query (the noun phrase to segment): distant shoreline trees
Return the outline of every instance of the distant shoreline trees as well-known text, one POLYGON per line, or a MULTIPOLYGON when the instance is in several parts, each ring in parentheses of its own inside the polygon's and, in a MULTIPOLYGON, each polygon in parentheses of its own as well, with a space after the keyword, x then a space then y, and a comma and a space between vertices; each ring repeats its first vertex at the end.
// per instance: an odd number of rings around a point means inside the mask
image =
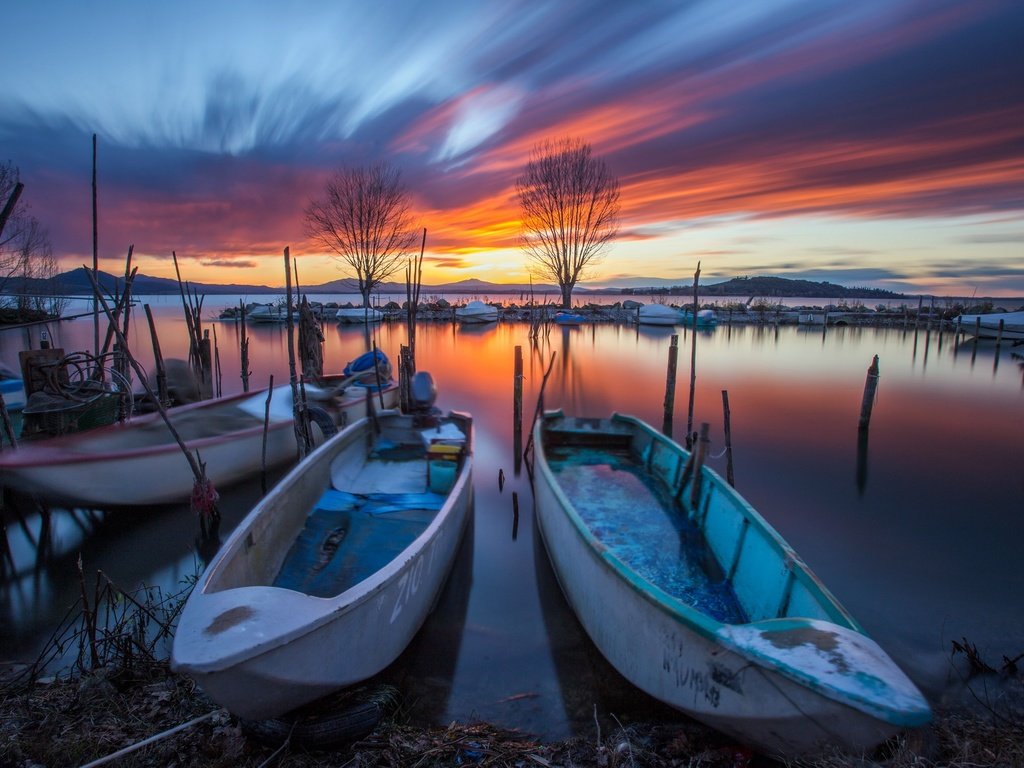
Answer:
POLYGON ((604 160, 593 156, 591 147, 580 139, 565 138, 538 144, 516 185, 521 210, 522 247, 541 278, 551 279, 559 286, 563 307, 570 308, 573 289, 586 272, 587 267, 596 262, 618 231, 619 182, 609 171, 604 160))
POLYGON ((305 212, 306 233, 315 241, 351 267, 355 273, 364 306, 369 306, 370 295, 374 288, 405 265, 405 260, 415 238, 411 220, 409 193, 401 182, 400 171, 383 162, 369 167, 344 168, 335 173, 326 185, 324 197, 310 203, 305 212))

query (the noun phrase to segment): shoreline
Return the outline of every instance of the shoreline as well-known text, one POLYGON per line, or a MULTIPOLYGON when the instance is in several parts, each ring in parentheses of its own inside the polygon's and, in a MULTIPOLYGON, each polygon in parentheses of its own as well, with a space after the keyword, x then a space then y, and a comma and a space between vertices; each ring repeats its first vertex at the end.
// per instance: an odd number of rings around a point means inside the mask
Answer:
MULTIPOLYGON (((680 713, 677 721, 621 722, 611 713, 615 727, 602 729, 596 711, 593 731, 558 741, 539 741, 530 734, 482 722, 429 725, 409 723, 399 703, 373 730, 350 742, 324 748, 257 737, 231 714, 210 702, 190 680, 170 672, 165 663, 142 663, 131 669, 104 669, 78 676, 0 685, 0 764, 23 767, 43 765, 83 765, 132 749, 115 763, 124 766, 245 766, 408 765, 623 766, 817 766, 841 768, 870 765, 903 768, 937 765, 959 767, 1024 765, 1024 710, 1003 702, 975 712, 938 709, 930 725, 896 736, 867 756, 831 753, 811 758, 778 761, 759 754, 680 713)), ((1009 682, 1022 683, 1019 674, 1009 682)))

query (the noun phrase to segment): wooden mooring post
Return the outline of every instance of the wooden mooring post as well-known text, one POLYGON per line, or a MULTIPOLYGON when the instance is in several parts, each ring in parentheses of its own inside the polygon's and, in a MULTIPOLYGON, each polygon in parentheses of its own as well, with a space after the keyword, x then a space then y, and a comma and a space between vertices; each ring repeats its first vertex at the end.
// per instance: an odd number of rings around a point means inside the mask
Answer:
POLYGON ((728 393, 727 389, 722 391, 724 431, 724 435, 726 456, 726 478, 730 487, 735 487, 731 435, 731 416, 728 393))
POLYGON ((706 422, 701 424, 699 438, 694 448, 694 467, 690 490, 690 511, 696 510, 700 500, 700 496, 702 485, 702 469, 706 458, 707 450, 709 443, 709 433, 710 425, 706 422))
POLYGON ((166 371, 157 333, 154 318, 149 304, 145 304, 144 308, 150 332, 151 340, 154 356, 154 363, 156 374, 157 395, 160 402, 166 406, 170 403, 166 371))
POLYGON ((666 381, 666 388, 663 409, 663 419, 662 432, 666 437, 672 438, 673 428, 674 399, 676 384, 678 349, 678 335, 672 334, 668 356, 668 363, 666 381))
POLYGON ((523 375, 523 357, 521 345, 515 345, 514 350, 513 411, 513 429, 515 472, 518 476, 521 467, 522 447, 522 417, 523 375))
POLYGON ((698 262, 694 277, 694 312, 692 328, 691 349, 690 387, 689 394, 686 446, 692 448, 692 435, 694 404, 695 395, 696 365, 697 313, 699 307, 698 298, 699 294, 698 290, 700 271, 700 262, 698 262))
POLYGON ((859 423, 859 429, 864 430, 868 429, 873 405, 875 399, 879 375, 879 356, 875 355, 867 373, 863 395, 859 423))

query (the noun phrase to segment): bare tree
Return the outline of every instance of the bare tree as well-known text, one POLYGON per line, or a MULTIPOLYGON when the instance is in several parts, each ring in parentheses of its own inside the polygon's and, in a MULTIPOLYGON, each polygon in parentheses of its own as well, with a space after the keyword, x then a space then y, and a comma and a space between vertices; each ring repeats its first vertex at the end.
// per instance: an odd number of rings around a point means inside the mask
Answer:
POLYGON ((567 138, 554 141, 545 141, 535 147, 530 160, 516 184, 522 215, 522 246, 541 277, 555 281, 560 288, 563 307, 570 308, 572 290, 590 265, 598 259, 618 231, 619 182, 609 171, 604 161, 593 156, 591 147, 580 139, 567 138))
POLYGON ((4 208, 8 214, 0 233, 0 292, 9 292, 12 287, 17 295, 16 303, 19 309, 43 309, 39 302, 41 289, 37 289, 35 281, 53 277, 56 273, 56 263, 52 255, 49 233, 30 212, 20 193, 20 171, 11 162, 0 164, 0 208, 4 208), (7 204, 12 201, 14 205, 8 210, 7 204), (33 302, 29 295, 36 295, 33 302))
POLYGON ((409 193, 401 183, 399 171, 382 162, 370 167, 345 168, 337 172, 327 184, 324 198, 312 202, 305 212, 307 234, 315 241, 332 252, 354 270, 364 305, 369 306, 370 294, 374 287, 404 266, 407 253, 416 237, 411 225, 409 193))

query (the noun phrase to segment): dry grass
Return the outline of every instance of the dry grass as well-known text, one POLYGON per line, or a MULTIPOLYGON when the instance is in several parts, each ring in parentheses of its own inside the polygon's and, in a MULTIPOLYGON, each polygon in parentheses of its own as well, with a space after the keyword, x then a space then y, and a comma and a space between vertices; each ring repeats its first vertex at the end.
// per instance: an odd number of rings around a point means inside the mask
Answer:
MULTIPOLYGON (((382 722, 367 738, 333 752, 304 751, 286 742, 267 746, 247 737, 235 718, 209 701, 189 679, 172 674, 156 650, 161 638, 167 638, 188 589, 168 597, 150 590, 125 594, 100 575, 91 590, 82 578, 82 619, 68 621, 43 654, 52 657, 56 649, 77 651, 78 662, 66 677, 37 679, 37 666, 0 680, 0 763, 1 767, 77 766, 101 759, 202 716, 204 720, 110 762, 120 768, 193 766, 215 768, 335 766, 362 767, 506 766, 512 768, 595 766, 602 768, 735 768, 779 765, 730 742, 715 732, 681 716, 676 723, 634 724, 603 735, 595 719, 594 735, 553 743, 538 743, 528 735, 478 723, 454 723, 447 727, 420 728, 403 722, 401 713, 382 722)), ((855 768, 882 766, 889 768, 1024 768, 1024 681, 1014 659, 1005 659, 1002 671, 984 663, 966 640, 953 652, 965 654, 970 665, 963 681, 969 691, 980 690, 974 712, 940 712, 931 726, 886 743, 869 758, 836 755, 791 763, 792 767, 855 768)))
MULTIPOLYGON (((385 721, 363 740, 333 752, 302 751, 288 745, 266 746, 247 738, 235 718, 211 704, 190 681, 154 664, 132 677, 104 670, 76 678, 5 686, 0 698, 0 766, 70 766, 87 764, 206 713, 210 718, 116 760, 119 768, 189 766, 228 767, 383 766, 424 768, 461 765, 496 766, 599 766, 603 768, 724 767, 773 765, 697 724, 682 718, 675 724, 632 725, 607 734, 552 743, 539 743, 526 735, 478 723, 454 723, 446 728, 418 728, 392 720, 385 721)), ((977 768, 981 766, 1024 766, 1024 719, 1000 721, 991 715, 942 714, 930 728, 893 740, 869 759, 839 754, 790 764, 795 767, 850 768, 885 766, 889 768, 977 768)))

